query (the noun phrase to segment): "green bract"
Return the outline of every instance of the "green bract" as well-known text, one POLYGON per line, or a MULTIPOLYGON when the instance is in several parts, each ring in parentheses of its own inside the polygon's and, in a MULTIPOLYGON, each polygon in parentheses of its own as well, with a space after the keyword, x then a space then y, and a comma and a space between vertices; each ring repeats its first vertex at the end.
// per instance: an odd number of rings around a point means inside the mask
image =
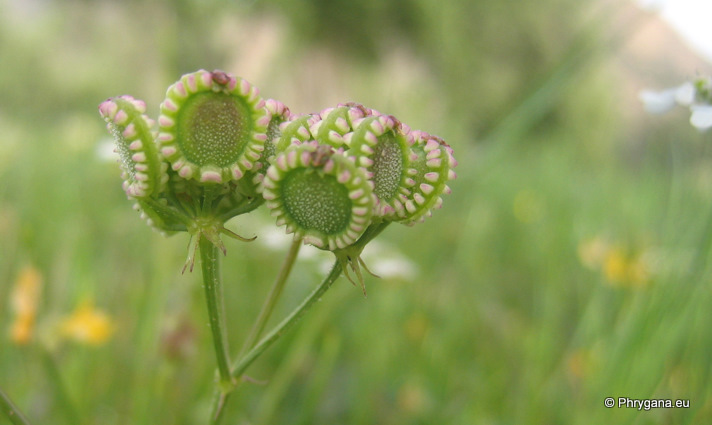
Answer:
POLYGON ((264 102, 258 94, 258 90, 247 81, 220 71, 210 72, 202 70, 185 75, 168 89, 165 100, 161 105, 161 114, 158 120, 160 132, 158 138, 162 153, 182 178, 192 178, 200 181, 220 183, 241 178, 247 170, 251 170, 263 151, 271 116, 264 110, 264 102))
POLYGON ((285 225, 288 232, 319 248, 333 250, 346 247, 355 242, 370 223, 374 202, 374 198, 363 169, 355 165, 351 159, 334 151, 330 146, 319 144, 315 141, 293 146, 286 151, 276 156, 265 177, 263 195, 266 200, 266 204, 277 218, 277 225, 285 225))

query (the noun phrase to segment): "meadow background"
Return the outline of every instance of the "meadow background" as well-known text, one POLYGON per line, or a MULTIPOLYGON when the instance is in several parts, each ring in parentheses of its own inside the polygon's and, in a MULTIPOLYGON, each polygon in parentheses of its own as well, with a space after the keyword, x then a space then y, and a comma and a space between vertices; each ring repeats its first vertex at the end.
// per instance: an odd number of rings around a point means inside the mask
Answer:
MULTIPOLYGON (((249 369, 248 375, 261 383, 244 384, 229 402, 225 424, 704 424, 712 418, 712 298, 709 261, 712 233, 712 136, 692 129, 682 109, 663 116, 646 115, 636 96, 642 88, 666 88, 712 71, 710 65, 694 58, 656 19, 625 2, 589 0, 426 0, 96 1, 0 0, 0 384, 36 424, 206 424, 214 379, 214 359, 199 274, 180 274, 189 238, 184 233, 166 238, 150 230, 126 200, 97 105, 108 97, 128 93, 147 102, 149 115, 156 116, 167 87, 185 72, 216 68, 240 75, 299 113, 314 112, 339 102, 356 101, 400 118, 412 127, 440 135, 453 146, 459 164, 452 192, 431 219, 413 227, 393 225, 365 253, 366 260, 383 278, 366 277, 367 299, 343 277, 303 320, 249 369), (41 282, 38 304, 23 339, 12 333, 19 319, 12 300, 23 282, 41 282), (691 409, 605 409, 606 397, 690 399, 691 409)), ((237 234, 259 237, 250 244, 229 241, 224 271, 228 321, 233 356, 249 329, 290 242, 262 209, 228 223, 237 234)), ((304 249, 272 321, 282 318, 320 281, 330 256, 304 249)))

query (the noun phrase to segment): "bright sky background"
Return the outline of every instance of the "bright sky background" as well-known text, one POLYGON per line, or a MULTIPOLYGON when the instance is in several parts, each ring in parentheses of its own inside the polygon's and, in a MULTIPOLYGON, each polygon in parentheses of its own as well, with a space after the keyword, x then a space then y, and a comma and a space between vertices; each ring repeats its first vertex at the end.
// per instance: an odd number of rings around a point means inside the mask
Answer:
POLYGON ((689 43, 694 48, 702 54, 708 61, 712 62, 712 0, 636 0, 640 5, 647 9, 656 10, 660 12, 661 16, 673 25, 676 29, 689 43))

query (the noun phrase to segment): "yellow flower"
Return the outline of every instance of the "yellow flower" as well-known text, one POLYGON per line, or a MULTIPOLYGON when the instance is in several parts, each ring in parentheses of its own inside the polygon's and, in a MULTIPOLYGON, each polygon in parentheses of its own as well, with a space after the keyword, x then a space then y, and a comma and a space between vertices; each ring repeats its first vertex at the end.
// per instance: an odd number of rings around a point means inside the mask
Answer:
POLYGON ((651 274, 648 262, 645 261, 645 256, 640 253, 636 253, 617 245, 611 244, 602 237, 596 237, 579 243, 578 252, 579 259, 583 265, 592 270, 600 270, 607 282, 614 286, 623 287, 642 287, 649 283, 651 274))
POLYGON ((649 278, 649 274, 647 266, 640 256, 634 256, 625 252, 619 248, 612 248, 607 254, 603 266, 603 270, 607 280, 612 284, 617 286, 638 287, 645 286, 648 282, 649 278))
POLYGON ((111 336, 114 330, 114 326, 109 316, 102 311, 95 308, 92 301, 85 301, 78 305, 74 312, 63 320, 60 325, 61 334, 66 338, 85 344, 97 346, 105 343, 111 336))
POLYGON ((30 342, 32 338, 39 299, 41 293, 42 279, 40 272, 31 266, 27 266, 20 271, 16 280, 10 297, 11 309, 15 315, 15 319, 10 327, 9 334, 10 340, 19 345, 24 345, 30 342))
POLYGON ((608 251, 606 254, 603 265, 603 270, 607 280, 612 283, 624 283, 627 279, 628 263, 628 259, 620 248, 615 248, 608 251))

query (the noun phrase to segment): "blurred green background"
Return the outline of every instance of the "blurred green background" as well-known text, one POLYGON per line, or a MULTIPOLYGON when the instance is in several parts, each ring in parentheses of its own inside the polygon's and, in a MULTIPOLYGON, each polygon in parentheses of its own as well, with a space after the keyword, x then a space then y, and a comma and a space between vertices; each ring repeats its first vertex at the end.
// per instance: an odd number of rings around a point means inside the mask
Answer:
MULTIPOLYGON (((440 135, 453 146, 459 165, 452 193, 431 219, 414 227, 392 226, 365 253, 366 261, 384 278, 367 277, 368 298, 342 278, 302 322, 248 369, 255 382, 241 386, 227 408, 225 424, 704 424, 712 418, 712 321, 709 256, 712 233, 712 156, 710 135, 694 131, 682 109, 664 116, 645 116, 635 94, 642 88, 665 88, 710 71, 710 66, 653 40, 650 47, 639 37, 660 22, 625 2, 586 0, 440 0, 84 1, 0 0, 0 330, 0 383, 35 424, 207 424, 214 377, 214 359, 199 275, 180 273, 189 237, 183 234, 165 238, 150 230, 126 200, 97 105, 108 97, 126 93, 145 100, 154 118, 167 87, 185 72, 218 68, 244 77, 300 114, 352 100, 398 117, 412 127, 440 135), (21 345, 9 335, 16 317, 11 296, 26 269, 37 271, 43 283, 31 340, 21 345), (60 331, 70 314, 89 301, 110 318, 111 337, 94 345, 72 341, 60 331), (690 409, 605 409, 603 401, 605 397, 690 399, 690 409)), ((230 339, 234 355, 259 309, 290 241, 262 209, 228 223, 237 234, 259 237, 251 244, 229 242, 224 271, 230 339)), ((322 277, 328 256, 304 249, 272 322, 286 315, 322 277)))

